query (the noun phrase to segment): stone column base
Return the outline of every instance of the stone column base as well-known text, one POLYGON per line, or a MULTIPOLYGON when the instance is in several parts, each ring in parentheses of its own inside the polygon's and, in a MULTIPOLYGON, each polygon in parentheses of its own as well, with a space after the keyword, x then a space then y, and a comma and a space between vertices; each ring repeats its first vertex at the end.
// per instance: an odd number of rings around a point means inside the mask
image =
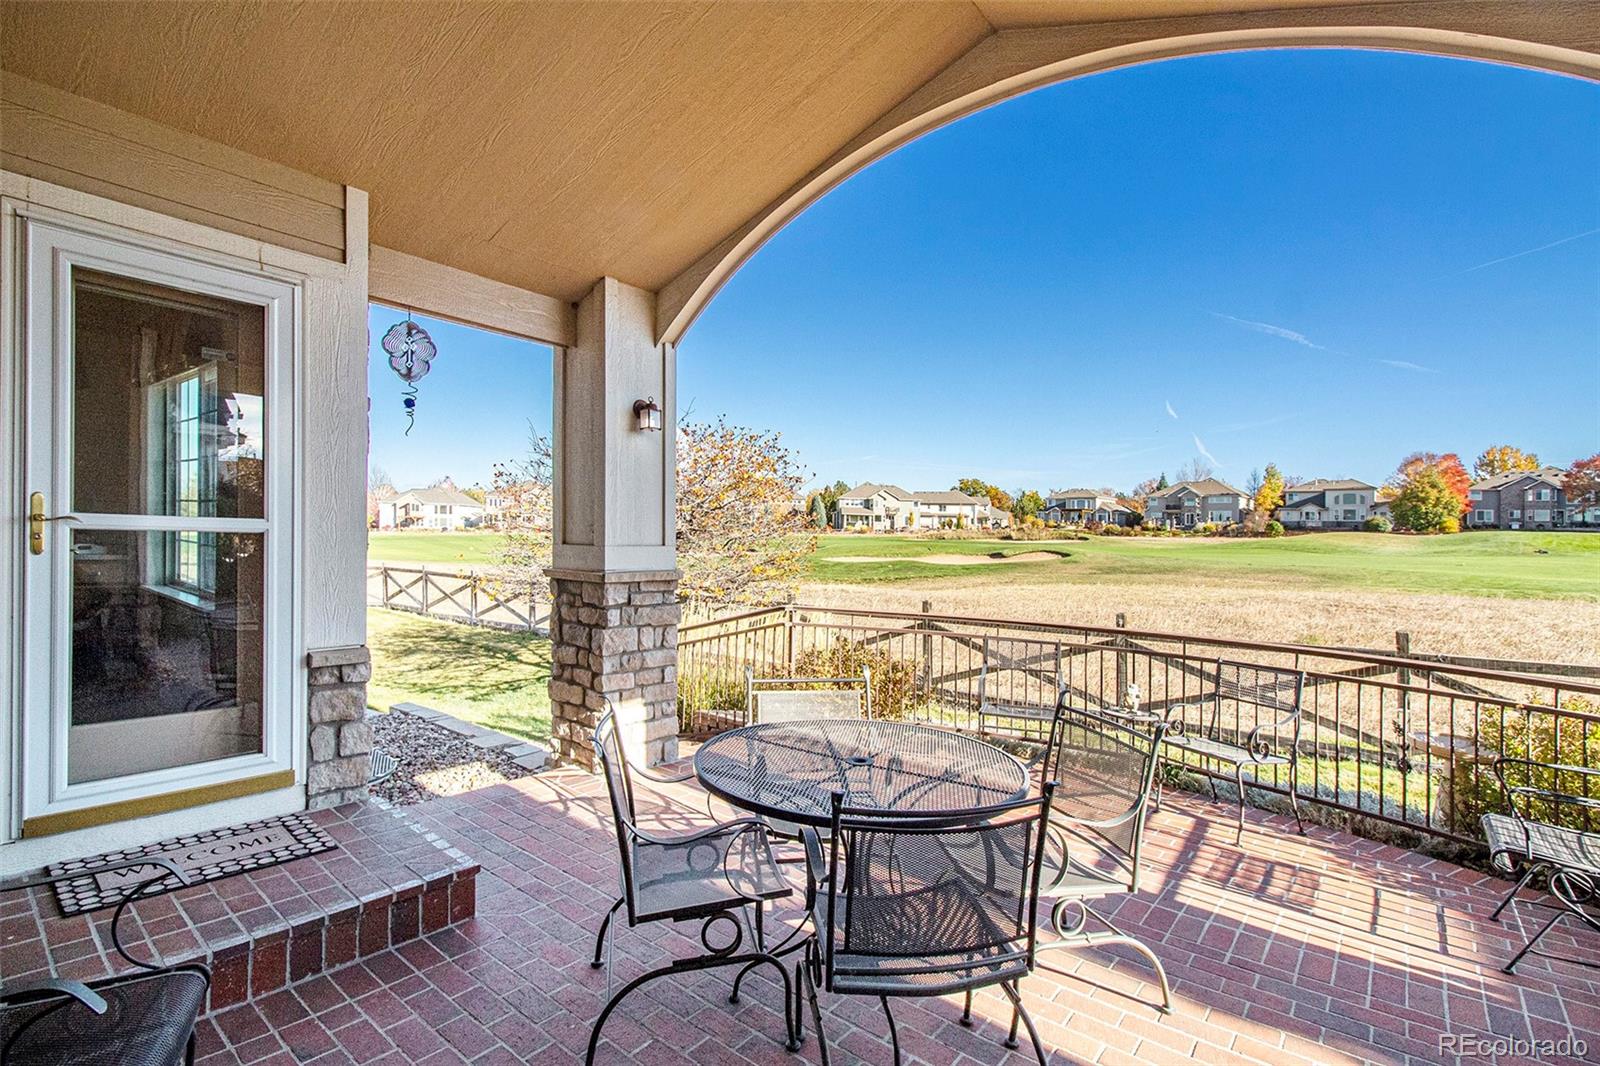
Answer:
POLYGON ((371 725, 365 721, 366 685, 371 676, 370 651, 364 646, 311 650, 306 657, 309 670, 309 748, 307 795, 309 809, 329 807, 366 798, 374 735, 371 725))
POLYGON ((591 740, 594 727, 609 704, 616 709, 622 741, 631 758, 649 766, 678 758, 677 677, 678 575, 676 571, 599 572, 549 570, 552 583, 552 673, 549 687, 552 709, 552 735, 557 763, 599 769, 591 740))

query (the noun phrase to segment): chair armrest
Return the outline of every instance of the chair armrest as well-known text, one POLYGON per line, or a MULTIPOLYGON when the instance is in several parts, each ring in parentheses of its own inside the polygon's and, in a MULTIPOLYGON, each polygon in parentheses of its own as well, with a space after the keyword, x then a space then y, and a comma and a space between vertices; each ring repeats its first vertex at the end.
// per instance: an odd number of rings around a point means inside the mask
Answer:
POLYGON ((635 826, 629 830, 635 836, 648 843, 667 846, 691 843, 718 836, 754 831, 764 834, 768 825, 759 818, 747 817, 721 823, 688 834, 668 836, 659 836, 644 832, 635 826))
POLYGON ((814 906, 820 887, 827 883, 828 877, 826 871, 827 863, 820 835, 813 827, 803 826, 801 830, 801 840, 805 853, 807 878, 806 893, 806 908, 809 912, 814 906))
POLYGON ((11 1003, 22 1003, 35 999, 45 999, 55 995, 65 995, 77 1001, 96 1015, 104 1014, 108 1007, 103 997, 81 981, 56 978, 44 978, 15 983, 0 990, 0 1004, 11 1003))
POLYGON ((696 773, 692 765, 685 770, 668 773, 664 773, 656 769, 630 764, 629 773, 644 778, 654 783, 669 784, 681 783, 695 778, 696 773))
POLYGON ((1512 816, 1520 822, 1537 821, 1531 817, 1531 807, 1526 812, 1518 802, 1519 799, 1538 798, 1600 810, 1600 799, 1561 792, 1557 789, 1530 784, 1513 786, 1506 781, 1504 771, 1507 766, 1521 766, 1529 769, 1547 770, 1555 774, 1571 774, 1600 780, 1600 769, 1563 764, 1545 763, 1520 757, 1498 756, 1492 765, 1492 771, 1507 799, 1512 816))

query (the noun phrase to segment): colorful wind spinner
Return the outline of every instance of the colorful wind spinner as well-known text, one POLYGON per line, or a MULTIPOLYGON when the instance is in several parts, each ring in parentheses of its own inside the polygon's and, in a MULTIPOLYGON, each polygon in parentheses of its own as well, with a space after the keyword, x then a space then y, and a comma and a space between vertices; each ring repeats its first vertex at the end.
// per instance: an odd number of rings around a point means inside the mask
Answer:
POLYGON ((409 316, 406 321, 397 323, 386 332, 382 341, 382 347, 388 353, 390 366, 406 384, 403 403, 408 419, 407 436, 414 426, 417 391, 416 383, 430 371, 432 359, 437 355, 436 345, 426 330, 412 321, 409 316))

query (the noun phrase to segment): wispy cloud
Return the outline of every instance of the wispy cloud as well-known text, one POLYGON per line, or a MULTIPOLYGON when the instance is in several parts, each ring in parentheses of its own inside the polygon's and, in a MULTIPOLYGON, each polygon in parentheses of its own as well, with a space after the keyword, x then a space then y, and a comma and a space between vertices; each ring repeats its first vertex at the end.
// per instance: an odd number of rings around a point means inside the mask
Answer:
POLYGON ((1395 368, 1424 373, 1437 373, 1437 370, 1407 360, 1385 359, 1380 359, 1376 362, 1395 368))
POLYGON ((1551 249, 1578 240, 1600 234, 1600 228, 1594 228, 1559 239, 1542 245, 1490 260, 1441 276, 1441 278, 1455 277, 1551 249))
POLYGON ((1315 350, 1328 350, 1325 346, 1312 341, 1303 333, 1284 327, 1268 323, 1245 319, 1213 311, 1211 315, 1222 320, 1231 322, 1244 328, 1280 338, 1315 350))
POLYGON ((1326 352, 1334 356, 1365 361, 1405 370, 1428 373, 1436 373, 1434 369, 1410 361, 1357 355, 1314 342, 1301 332, 1272 324, 1250 320, 1213 311, 1212 316, 1254 331, 1280 338, 1313 350, 1326 352))
POLYGON ((1220 467, 1223 465, 1207 448, 1203 441, 1196 435, 1192 435, 1194 444, 1200 456, 1216 467, 1220 467))
POLYGON ((1174 420, 1178 420, 1179 417, 1170 400, 1165 402, 1165 409, 1167 414, 1174 420))

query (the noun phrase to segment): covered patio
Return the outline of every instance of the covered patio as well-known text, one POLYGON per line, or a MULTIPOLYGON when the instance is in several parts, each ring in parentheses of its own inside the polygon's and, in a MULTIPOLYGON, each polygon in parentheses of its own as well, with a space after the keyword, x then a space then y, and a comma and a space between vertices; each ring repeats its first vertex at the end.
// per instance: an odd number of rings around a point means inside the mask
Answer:
MULTIPOLYGON (((1297 837, 1291 819, 1255 813, 1241 847, 1227 807, 1183 798, 1151 819, 1149 889, 1115 911, 1123 924, 1156 947, 1174 984, 1174 1012, 1163 1016, 1151 1004, 1150 972, 1131 953, 1109 949, 1049 956, 1021 988, 1058 1063, 1257 1062, 1272 1066, 1456 1061, 1440 1044, 1441 1033, 1487 1041, 1501 1063, 1589 1061, 1580 1055, 1535 1054, 1531 1041, 1581 1040, 1600 1048, 1600 985, 1593 970, 1537 959, 1507 977, 1499 967, 1523 937, 1530 910, 1496 925, 1486 920, 1505 883, 1449 864, 1326 829, 1297 837), (1531 1042, 1508 1053, 1507 1038, 1531 1042)), ((474 855, 481 864, 477 918, 239 1007, 217 1012, 204 1025, 201 1047, 204 1063, 581 1063, 591 1022, 605 1000, 606 976, 588 965, 595 931, 616 890, 616 856, 602 784, 592 775, 566 770, 413 808, 426 826, 474 855)), ((729 976, 713 974, 656 982, 635 994, 608 1026, 601 1061, 655 1064, 816 1062, 814 1037, 793 1057, 781 1047, 780 991, 769 978, 753 983, 737 1007, 726 1003, 729 976)), ((906 1061, 942 1065, 1032 1061, 1030 1052, 1001 1048, 1010 1008, 996 992, 979 997, 975 1029, 960 1026, 961 997, 909 1002, 897 1011, 906 1061)), ((836 1062, 888 1063, 892 1059, 883 1017, 872 1000, 831 998, 824 1008, 836 1062)), ((696 947, 688 927, 668 938, 649 928, 618 934, 618 981, 696 947)), ((707 825, 703 795, 676 785, 654 791, 650 806, 674 829, 707 825)))
MULTIPOLYGON (((675 485, 676 348, 703 308, 770 236, 840 182, 924 132, 1030 90, 1088 73, 1184 55, 1257 48, 1346 47, 1428 52, 1600 79, 1600 8, 1538 0, 978 0, 972 3, 37 3, 0 1, 0 524, 13 539, 0 558, 0 611, 15 622, 0 649, 0 876, 291 817, 320 828, 331 848, 185 889, 141 914, 143 940, 161 953, 210 962, 215 975, 198 1049, 204 1062, 577 1062, 606 991, 588 953, 617 881, 616 849, 589 738, 607 705, 641 766, 681 759, 675 485), (553 735, 557 771, 397 812, 370 801, 365 593, 369 301, 540 341, 554 348, 553 462, 553 735)), ((1103 952, 1052 955, 1021 989, 1058 1061, 1438 1062, 1441 1036, 1600 1044, 1600 991, 1592 971, 1534 958, 1513 978, 1498 968, 1529 930, 1486 921, 1503 885, 1460 867, 1317 827, 1302 839, 1262 814, 1237 845, 1229 808, 1180 797, 1152 820, 1150 882, 1115 913, 1162 954, 1174 981, 1174 1014, 1147 1006, 1146 970, 1103 952)), ((646 987, 607 1028, 608 1062, 785 1062, 776 986, 760 980, 735 1008, 715 972, 646 987)), ((0 904, 0 977, 117 969, 104 910, 74 918, 38 891, 0 904)), ((930 1065, 1002 1061, 1005 1001, 984 994, 969 1031, 948 997, 904 1007, 905 1051, 930 1065)), ((829 1000, 840 1060, 889 1060, 875 1004, 829 1000)), ((645 968, 691 938, 622 932, 617 969, 645 968)), ((669 827, 703 825, 704 799, 676 786, 660 793, 669 827)), ((1489 1047, 1505 1063, 1536 1055, 1519 1044, 1489 1047)))

